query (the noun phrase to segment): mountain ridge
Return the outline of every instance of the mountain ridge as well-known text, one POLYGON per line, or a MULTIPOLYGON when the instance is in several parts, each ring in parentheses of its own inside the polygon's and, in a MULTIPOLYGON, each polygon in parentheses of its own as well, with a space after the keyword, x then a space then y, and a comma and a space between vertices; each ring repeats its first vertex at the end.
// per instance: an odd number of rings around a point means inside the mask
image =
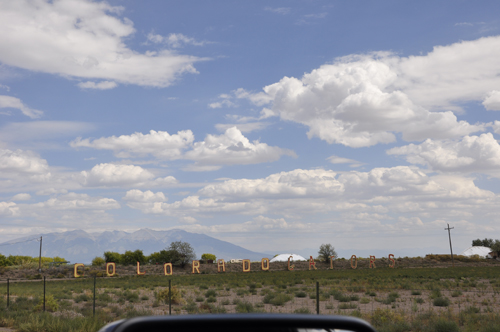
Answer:
MULTIPOLYGON (((210 253, 226 260, 236 258, 244 258, 254 260, 259 260, 270 255, 252 251, 226 241, 219 240, 204 234, 192 233, 179 229, 173 229, 165 231, 160 231, 144 228, 134 232, 114 231, 105 231, 101 233, 94 232, 90 233, 83 230, 75 230, 64 232, 56 232, 41 234, 37 236, 42 236, 42 256, 51 257, 60 256, 72 262, 90 263, 93 258, 97 256, 102 257, 105 251, 113 251, 122 253, 128 250, 143 250, 145 255, 165 249, 174 241, 181 241, 190 243, 194 250, 197 258, 200 258, 203 253, 210 253)), ((0 243, 1 253, 5 255, 15 255, 38 256, 39 252, 39 243, 30 244, 29 240, 34 238, 38 235, 32 235, 0 243)))

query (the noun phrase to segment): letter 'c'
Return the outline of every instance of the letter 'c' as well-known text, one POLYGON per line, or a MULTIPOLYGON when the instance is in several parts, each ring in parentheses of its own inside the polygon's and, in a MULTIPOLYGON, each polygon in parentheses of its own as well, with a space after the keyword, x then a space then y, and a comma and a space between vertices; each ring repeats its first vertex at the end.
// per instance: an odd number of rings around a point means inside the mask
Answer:
POLYGON ((261 263, 261 267, 262 271, 268 271, 270 266, 269 263, 269 259, 267 258, 262 258, 261 263))
POLYGON ((173 272, 172 263, 165 263, 164 266, 164 274, 167 275, 172 275, 173 272), (171 272, 168 272, 169 271, 171 272))
POLYGON ((111 277, 115 275, 116 271, 116 264, 113 262, 108 262, 110 263, 106 263, 106 273, 108 277, 111 277), (112 267, 112 272, 110 272, 110 267, 112 267))
POLYGON ((196 270, 198 274, 200 274, 200 270, 199 272, 200 263, 199 260, 193 260, 192 263, 192 274, 194 274, 196 270))
POLYGON ((76 278, 81 277, 85 274, 84 273, 80 274, 78 272, 78 267, 84 267, 84 264, 80 263, 76 263, 75 265, 74 263, 74 277, 76 278))

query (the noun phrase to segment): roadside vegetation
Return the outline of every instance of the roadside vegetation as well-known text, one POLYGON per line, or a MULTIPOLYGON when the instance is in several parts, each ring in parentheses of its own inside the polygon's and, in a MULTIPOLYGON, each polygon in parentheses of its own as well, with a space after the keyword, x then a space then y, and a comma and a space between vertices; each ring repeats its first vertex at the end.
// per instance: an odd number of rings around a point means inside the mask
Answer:
POLYGON ((93 306, 93 278, 65 279, 51 279, 46 282, 46 312, 42 310, 43 287, 41 282, 10 282, 10 306, 6 309, 6 296, 0 297, 0 325, 14 328, 20 331, 96 331, 107 322, 134 316, 168 314, 169 290, 167 281, 171 281, 172 314, 271 312, 316 314, 316 283, 319 283, 319 301, 321 314, 353 315, 368 320, 380 331, 489 331, 495 323, 500 322, 500 278, 497 272, 499 267, 475 267, 400 269, 385 268, 354 270, 277 271, 271 272, 231 273, 163 276, 159 275, 131 276, 115 278, 99 278, 96 283, 96 316, 92 318, 93 306))

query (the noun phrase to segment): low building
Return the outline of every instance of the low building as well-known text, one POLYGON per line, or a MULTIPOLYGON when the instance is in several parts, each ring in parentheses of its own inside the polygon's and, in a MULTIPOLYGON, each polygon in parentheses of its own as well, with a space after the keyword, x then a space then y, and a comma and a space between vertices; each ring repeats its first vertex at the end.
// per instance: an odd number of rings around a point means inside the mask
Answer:
POLYGON ((279 254, 269 261, 272 262, 287 262, 290 256, 293 257, 289 260, 294 261, 305 261, 307 260, 303 257, 299 255, 295 254, 279 254))
POLYGON ((493 258, 491 254, 492 254, 492 252, 491 248, 486 247, 482 246, 473 246, 463 251, 460 255, 466 256, 468 257, 472 256, 477 255, 482 258, 493 258))

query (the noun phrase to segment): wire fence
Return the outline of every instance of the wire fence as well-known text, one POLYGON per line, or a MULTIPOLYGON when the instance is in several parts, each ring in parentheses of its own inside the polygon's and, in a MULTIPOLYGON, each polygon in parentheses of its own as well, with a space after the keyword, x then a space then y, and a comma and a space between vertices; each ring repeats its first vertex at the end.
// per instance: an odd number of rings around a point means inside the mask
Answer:
POLYGON ((118 319, 125 312, 132 312, 137 314, 170 315, 201 313, 238 313, 247 312, 333 314, 348 315, 369 316, 378 311, 392 311, 410 320, 427 311, 435 314, 460 317, 463 313, 485 315, 500 312, 499 291, 492 289, 391 289, 367 285, 351 287, 339 286, 318 281, 292 285, 262 285, 254 282, 241 287, 226 285, 206 285, 202 282, 195 285, 177 285, 170 279, 164 279, 163 284, 148 287, 146 282, 139 285, 134 284, 142 279, 137 277, 103 278, 78 278, 67 280, 44 278, 40 280, 2 280, 5 285, 4 308, 8 310, 61 311, 71 311, 83 316, 94 316, 101 311, 115 314, 118 319), (128 281, 118 287, 119 279, 128 281))

